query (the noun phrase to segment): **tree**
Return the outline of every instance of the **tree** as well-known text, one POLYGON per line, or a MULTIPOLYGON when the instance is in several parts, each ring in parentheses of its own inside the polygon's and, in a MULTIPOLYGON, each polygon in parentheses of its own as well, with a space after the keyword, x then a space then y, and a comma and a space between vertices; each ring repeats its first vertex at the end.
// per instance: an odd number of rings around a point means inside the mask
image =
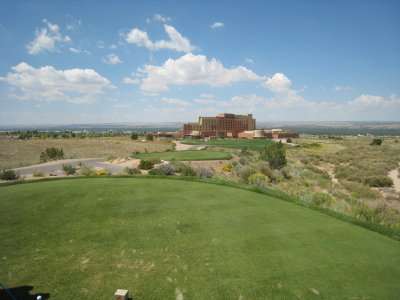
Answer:
POLYGON ((147 134, 146 136, 146 140, 149 141, 153 141, 154 138, 152 134, 147 134))
POLYGON ((280 141, 279 143, 273 144, 264 148, 264 150, 262 150, 260 154, 260 158, 265 161, 267 161, 272 169, 280 169, 284 167, 287 163, 284 146, 280 141))
POLYGON ((378 145, 378 146, 382 144, 382 139, 373 139, 373 140, 370 145, 378 145))
POLYGON ((132 141, 133 140, 137 140, 139 136, 137 133, 132 133, 131 136, 132 141))

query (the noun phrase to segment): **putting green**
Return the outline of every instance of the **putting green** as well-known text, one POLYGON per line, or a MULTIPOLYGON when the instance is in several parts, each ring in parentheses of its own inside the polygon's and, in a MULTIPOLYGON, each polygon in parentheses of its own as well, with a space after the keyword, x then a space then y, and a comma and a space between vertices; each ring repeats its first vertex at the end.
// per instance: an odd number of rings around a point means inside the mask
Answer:
POLYGON ((29 285, 34 287, 33 293, 50 293, 51 299, 110 299, 117 288, 128 289, 133 299, 179 299, 180 295, 187 299, 331 299, 398 299, 400 292, 400 242, 298 205, 264 195, 236 188, 205 183, 152 178, 81 178, 83 179, 47 181, 0 187, 0 281, 8 287, 29 285))

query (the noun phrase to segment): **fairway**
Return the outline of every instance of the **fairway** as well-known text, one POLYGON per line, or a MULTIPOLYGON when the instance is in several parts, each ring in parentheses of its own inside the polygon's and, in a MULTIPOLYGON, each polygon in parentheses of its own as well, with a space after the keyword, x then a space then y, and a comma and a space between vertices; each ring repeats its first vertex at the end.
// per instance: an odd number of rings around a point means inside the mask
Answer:
POLYGON ((215 139, 204 142, 199 140, 189 140, 187 139, 182 141, 183 144, 194 145, 206 145, 225 148, 232 149, 242 149, 246 146, 248 150, 259 151, 263 150, 267 146, 272 145, 273 141, 266 139, 215 139))
POLYGON ((143 159, 155 157, 159 157, 160 159, 169 161, 174 159, 180 161, 185 161, 208 160, 221 160, 230 159, 233 157, 229 153, 222 151, 200 150, 187 150, 183 151, 168 151, 164 152, 142 153, 132 156, 135 158, 143 159))
POLYGON ((152 178, 78 178, 80 179, 47 181, 0 187, 0 281, 8 287, 28 285, 34 287, 33 293, 50 293, 50 299, 111 299, 116 289, 129 289, 132 299, 298 299, 398 299, 400 294, 400 243, 384 236, 333 218, 310 209, 261 194, 241 189, 219 185, 179 180, 152 178))

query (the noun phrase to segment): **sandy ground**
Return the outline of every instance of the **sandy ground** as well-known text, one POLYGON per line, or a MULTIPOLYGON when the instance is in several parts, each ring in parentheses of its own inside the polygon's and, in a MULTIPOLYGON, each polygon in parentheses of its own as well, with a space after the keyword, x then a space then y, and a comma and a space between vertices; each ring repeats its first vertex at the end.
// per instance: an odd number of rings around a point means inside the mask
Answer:
POLYGON ((111 161, 106 161, 100 164, 109 164, 118 165, 123 167, 136 168, 140 161, 140 159, 135 159, 131 158, 125 159, 127 158, 118 158, 118 159, 111 161))
POLYGON ((206 146, 202 146, 190 145, 183 144, 179 141, 174 141, 172 142, 176 144, 175 150, 179 151, 190 150, 200 150, 206 148, 206 146))
POLYGON ((393 186, 396 191, 399 192, 400 192, 400 178, 398 176, 400 175, 398 171, 398 169, 393 169, 395 170, 390 171, 388 176, 393 180, 394 186, 393 186))

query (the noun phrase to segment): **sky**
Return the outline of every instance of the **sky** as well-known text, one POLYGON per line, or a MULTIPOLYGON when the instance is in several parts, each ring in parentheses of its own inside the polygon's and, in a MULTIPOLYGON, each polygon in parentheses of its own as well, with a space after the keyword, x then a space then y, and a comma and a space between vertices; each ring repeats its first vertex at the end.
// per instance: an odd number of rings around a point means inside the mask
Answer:
POLYGON ((0 6, 0 125, 101 123, 120 122, 195 122, 199 116, 214 116, 220 113, 252 114, 259 121, 400 121, 400 1, 368 0, 327 1, 323 0, 243 1, 92 1, 58 0, 26 1, 2 0, 0 6))

